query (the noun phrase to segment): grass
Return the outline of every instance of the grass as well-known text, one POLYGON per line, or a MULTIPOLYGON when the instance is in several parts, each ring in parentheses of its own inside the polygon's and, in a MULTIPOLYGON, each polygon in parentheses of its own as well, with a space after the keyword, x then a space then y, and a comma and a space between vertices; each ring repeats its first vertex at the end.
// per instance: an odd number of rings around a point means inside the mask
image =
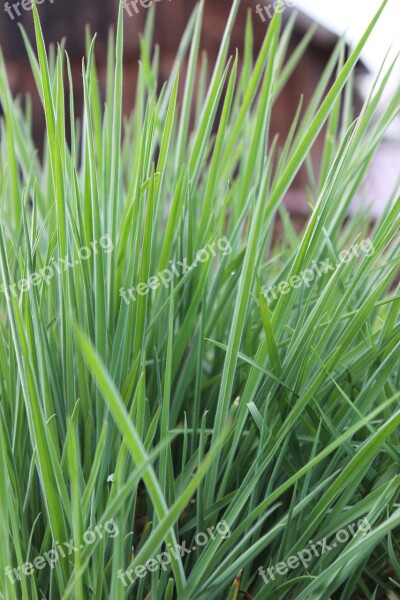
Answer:
POLYGON ((122 118, 123 27, 121 6, 115 38, 110 34, 105 105, 103 109, 92 43, 89 39, 83 69, 84 107, 74 107, 71 69, 63 45, 47 54, 35 5, 36 48, 26 47, 46 118, 46 136, 43 152, 34 147, 30 108, 11 96, 4 63, 0 57, 0 102, 4 115, 0 123, 0 269, 3 287, 0 296, 0 540, 0 591, 5 599, 131 598, 138 599, 309 599, 400 598, 399 510, 400 338, 398 273, 400 197, 388 198, 386 213, 371 227, 366 213, 345 218, 390 123, 399 114, 400 88, 383 111, 377 109, 388 78, 378 78, 359 116, 353 114, 354 68, 386 1, 349 57, 340 41, 308 106, 299 110, 286 140, 271 139, 270 120, 282 90, 310 40, 309 32, 292 57, 286 56, 294 21, 282 26, 279 13, 274 16, 258 56, 254 56, 251 20, 247 24, 243 56, 229 57, 229 41, 239 2, 234 1, 215 67, 199 60, 202 2, 196 7, 181 43, 170 79, 158 89, 158 52, 152 49, 154 14, 151 10, 141 44, 142 53, 132 116, 122 118), (331 540, 351 523, 368 523, 368 535, 357 527, 347 541, 265 582, 258 569, 274 567, 309 547, 310 540, 331 540), (282 200, 303 164, 310 169, 310 218, 302 233, 295 232, 282 200), (339 267, 308 285, 300 285, 267 304, 261 289, 285 281, 328 259, 339 267), (196 266, 126 302, 120 292, 136 287, 184 260, 196 266), (325 132, 321 174, 311 173, 310 150, 321 132, 325 132), (340 262, 340 252, 369 237, 374 251, 340 262), (165 568, 154 568, 153 557, 168 551, 165 568), (215 249, 203 263, 195 255, 207 246, 215 249), (140 568, 133 583, 121 572, 140 568), (284 225, 279 240, 273 233, 278 218, 284 225), (170 550, 185 541, 191 553, 170 550), (188 60, 184 82, 178 65, 188 60))

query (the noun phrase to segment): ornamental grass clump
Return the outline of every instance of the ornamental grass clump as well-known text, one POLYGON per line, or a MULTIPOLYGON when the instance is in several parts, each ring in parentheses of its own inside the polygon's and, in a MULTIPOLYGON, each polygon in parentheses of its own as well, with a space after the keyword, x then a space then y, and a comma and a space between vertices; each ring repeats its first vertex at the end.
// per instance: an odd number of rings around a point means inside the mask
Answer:
POLYGON ((270 139, 271 111, 311 39, 311 31, 288 57, 293 18, 283 27, 279 13, 272 19, 259 54, 254 57, 250 19, 246 29, 243 56, 229 56, 229 41, 239 2, 234 1, 215 66, 198 60, 203 6, 200 2, 189 21, 169 80, 159 89, 158 52, 152 50, 153 11, 143 36, 134 111, 122 119, 123 29, 121 5, 115 40, 110 36, 105 104, 101 99, 92 41, 83 64, 84 107, 75 105, 70 64, 63 45, 47 54, 35 5, 36 49, 23 36, 46 119, 45 148, 35 149, 30 110, 11 95, 4 63, 0 58, 0 267, 1 279, 0 308, 0 591, 5 599, 215 599, 296 600, 400 597, 399 526, 400 325, 399 318, 399 196, 388 197, 386 212, 372 225, 366 214, 345 218, 388 128, 400 109, 400 87, 383 110, 377 111, 389 76, 378 78, 359 115, 353 115, 354 69, 386 1, 350 55, 340 41, 308 106, 297 112, 287 139, 270 139), (310 219, 298 234, 282 201, 320 134, 325 135, 320 172, 309 179, 310 219), (273 234, 278 219, 284 226, 280 238, 273 234), (270 299, 262 291, 274 286, 278 293, 270 299), (184 79, 179 65, 187 63, 184 79))

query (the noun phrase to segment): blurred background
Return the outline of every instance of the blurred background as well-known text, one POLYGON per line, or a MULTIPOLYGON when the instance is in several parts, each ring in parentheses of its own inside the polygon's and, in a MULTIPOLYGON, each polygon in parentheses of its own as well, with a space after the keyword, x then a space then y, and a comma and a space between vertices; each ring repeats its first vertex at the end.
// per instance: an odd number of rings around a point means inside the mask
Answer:
MULTIPOLYGON (((317 28, 307 51, 282 93, 273 113, 272 134, 278 134, 282 146, 303 94, 306 107, 319 81, 325 66, 340 36, 344 34, 349 50, 359 40, 369 21, 380 5, 380 0, 336 0, 332 2, 317 0, 284 0, 280 10, 285 22, 297 13, 296 22, 288 54, 294 51, 310 27, 315 24, 317 28)), ((85 27, 89 25, 91 33, 97 33, 96 58, 100 81, 104 90, 104 80, 107 38, 110 27, 115 24, 119 0, 36 0, 46 42, 57 43, 65 37, 73 71, 77 107, 81 107, 82 97, 81 63, 85 52, 85 27)), ((29 8, 30 0, 19 2, 0 0, 5 6, 0 11, 0 43, 5 59, 13 93, 19 95, 32 94, 33 124, 36 141, 40 144, 44 129, 44 117, 18 25, 22 25, 33 42, 32 12, 29 8)), ((387 8, 358 65, 354 110, 359 111, 388 51, 387 65, 400 49, 400 4, 399 0, 389 0, 387 8)), ((374 162, 369 178, 360 194, 359 202, 372 203, 375 217, 379 215, 399 182, 400 168, 400 127, 398 123, 392 127, 374 162)), ((160 46, 160 85, 168 77, 182 35, 197 0, 156 0, 155 42, 160 46)), ((138 66, 140 37, 152 0, 125 0, 125 44, 124 109, 127 114, 133 103, 138 66)), ((259 50, 276 6, 275 0, 242 0, 232 39, 232 52, 237 48, 242 52, 247 15, 251 17, 254 29, 254 52, 259 50)), ((211 65, 216 56, 231 6, 231 0, 205 0, 202 46, 207 53, 211 65)), ((308 208, 306 191, 309 181, 307 170, 303 169, 284 201, 292 213, 307 216, 308 208)), ((317 174, 324 132, 313 149, 311 159, 317 174)), ((392 87, 400 86, 400 68, 396 68, 392 78, 392 87)))

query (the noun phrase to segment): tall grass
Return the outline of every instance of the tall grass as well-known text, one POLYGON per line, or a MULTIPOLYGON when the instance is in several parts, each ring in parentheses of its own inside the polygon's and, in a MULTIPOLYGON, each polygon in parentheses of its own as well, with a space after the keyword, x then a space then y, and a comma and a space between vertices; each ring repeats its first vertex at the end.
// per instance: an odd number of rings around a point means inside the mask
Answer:
POLYGON ((376 110, 388 78, 378 79, 359 116, 351 114, 355 66, 386 1, 348 59, 340 42, 308 107, 299 111, 287 140, 271 140, 270 115, 309 41, 309 34, 292 57, 286 56, 294 21, 282 27, 279 14, 274 15, 258 57, 254 57, 251 21, 247 25, 243 56, 228 57, 230 36, 240 1, 235 0, 215 67, 199 62, 202 2, 191 17, 168 82, 159 90, 158 54, 152 50, 153 11, 146 24, 133 115, 122 119, 123 24, 121 6, 115 40, 110 36, 105 108, 102 104, 92 42, 83 65, 84 107, 74 106, 71 69, 63 45, 47 54, 35 5, 36 49, 25 43, 46 119, 46 138, 43 153, 34 148, 31 111, 11 95, 3 58, 0 62, 0 101, 4 114, 0 124, 0 265, 3 288, 0 297, 0 591, 6 599, 233 599, 247 596, 255 599, 400 598, 399 548, 400 298, 395 282, 399 267, 399 197, 388 198, 387 210, 370 231, 367 213, 346 220, 347 213, 391 121, 399 113, 400 88, 384 111, 376 110), (311 178, 309 193, 311 216, 303 231, 297 234, 282 201, 321 131, 325 131, 321 174, 311 178), (357 533, 347 542, 265 584, 257 569, 271 567, 362 518, 371 526, 367 536, 357 533), (339 267, 308 285, 297 285, 268 304, 261 289, 298 276, 315 263, 329 260, 339 267), (122 293, 185 260, 198 266, 126 302, 122 293), (146 572, 125 588, 118 575, 167 551, 171 565, 146 572), (182 556, 170 548, 183 542, 191 549, 202 534, 222 523, 230 535, 208 535, 207 543, 182 556), (373 251, 340 262, 340 252, 368 237, 373 251), (113 535, 95 533, 95 541, 82 543, 85 532, 113 522, 113 535), (52 551, 52 560, 32 569, 23 566, 52 551), (207 246, 215 249, 203 263, 195 255, 207 246), (49 276, 29 285, 20 282, 41 272, 49 276), (76 548, 64 557, 59 551, 67 541, 76 548), (278 218, 284 225, 280 238, 272 233, 278 218), (179 65, 188 60, 184 81, 179 65), (93 250, 83 261, 84 246, 93 250))

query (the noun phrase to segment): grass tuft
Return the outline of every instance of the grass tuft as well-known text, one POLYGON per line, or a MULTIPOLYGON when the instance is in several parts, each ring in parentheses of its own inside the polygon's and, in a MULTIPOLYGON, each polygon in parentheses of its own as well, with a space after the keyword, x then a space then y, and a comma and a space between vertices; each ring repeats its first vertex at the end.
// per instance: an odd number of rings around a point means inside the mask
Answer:
POLYGON ((244 56, 229 57, 230 38, 240 1, 234 1, 214 70, 200 54, 203 2, 196 7, 185 32, 169 80, 159 89, 158 54, 152 46, 153 10, 143 36, 134 110, 123 120, 123 11, 121 3, 115 38, 110 34, 105 105, 103 109, 95 61, 95 41, 89 38, 83 67, 84 106, 75 106, 71 70, 63 45, 47 54, 36 6, 32 5, 37 48, 23 34, 46 120, 44 151, 35 150, 29 109, 12 97, 3 58, 0 54, 0 267, 1 279, 0 308, 0 595, 6 599, 85 598, 196 600, 252 598, 256 600, 399 597, 400 566, 399 449, 400 404, 399 235, 400 198, 392 196, 382 217, 373 225, 365 214, 345 218, 390 124, 399 112, 400 87, 383 111, 376 110, 388 78, 377 80, 359 115, 353 115, 354 69, 386 1, 347 60, 340 41, 308 106, 301 103, 286 140, 271 139, 271 117, 285 85, 314 33, 309 31, 292 56, 286 55, 294 20, 283 26, 276 12, 258 56, 254 56, 251 18, 246 23, 244 56), (282 201, 321 132, 326 131, 320 177, 309 176, 310 220, 297 234, 282 201), (273 232, 278 221, 284 226, 280 238, 273 232))

